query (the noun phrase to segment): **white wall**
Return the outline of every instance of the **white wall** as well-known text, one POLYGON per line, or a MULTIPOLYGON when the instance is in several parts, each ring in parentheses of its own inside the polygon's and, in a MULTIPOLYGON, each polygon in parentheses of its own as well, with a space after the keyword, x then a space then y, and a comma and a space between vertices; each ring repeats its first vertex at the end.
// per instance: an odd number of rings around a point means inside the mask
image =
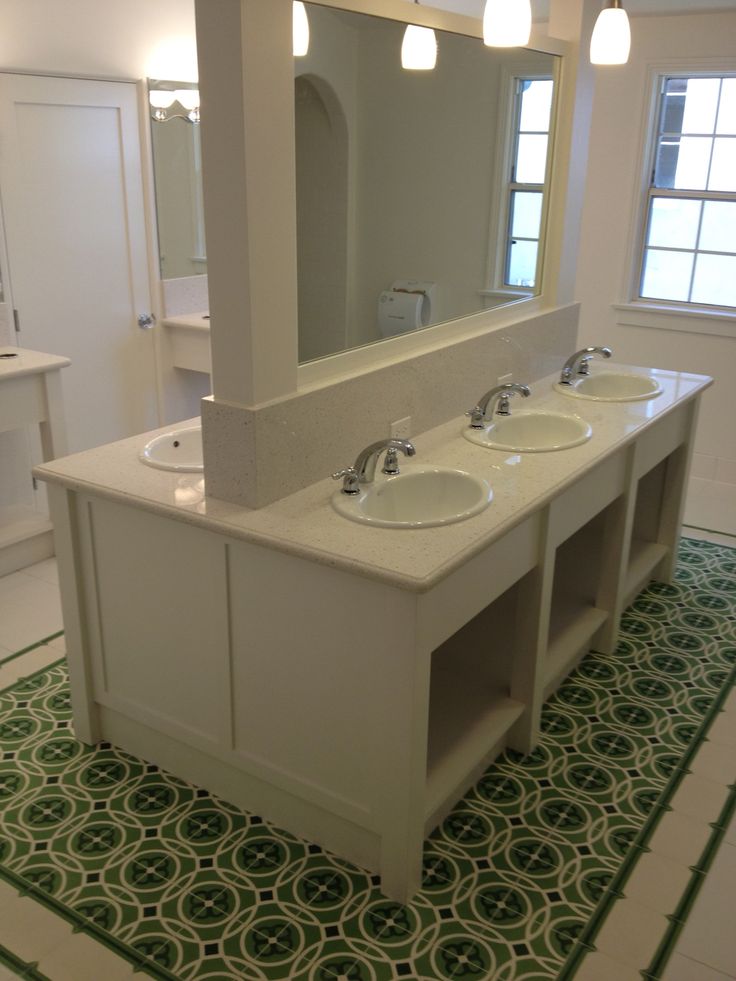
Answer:
POLYGON ((196 55, 193 0, 46 0, 0 0, 0 65, 3 70, 19 69, 32 72, 95 75, 133 79, 145 77, 172 78, 183 81, 196 79, 196 55))
MULTIPOLYGON (((649 66, 655 65, 663 70, 688 70, 708 58, 713 71, 724 68, 718 57, 735 59, 736 12, 681 16, 632 18, 632 53, 628 66, 597 70, 597 74, 576 293, 581 303, 580 345, 609 344, 617 361, 691 371, 713 376, 717 383, 704 394, 697 439, 694 474, 736 483, 736 430, 733 411, 733 390, 736 383, 736 317, 729 337, 619 324, 612 304, 631 300, 626 268, 630 242, 636 236, 635 215, 640 196, 642 145, 649 94, 647 82, 649 66)), ((665 323, 677 324, 671 316, 665 323)))

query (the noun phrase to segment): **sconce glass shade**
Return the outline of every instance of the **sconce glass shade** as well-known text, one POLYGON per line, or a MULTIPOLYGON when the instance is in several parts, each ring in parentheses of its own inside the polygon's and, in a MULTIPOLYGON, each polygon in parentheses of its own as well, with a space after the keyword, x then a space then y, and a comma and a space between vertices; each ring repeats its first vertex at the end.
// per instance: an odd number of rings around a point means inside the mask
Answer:
POLYGON ((528 44, 531 32, 532 16, 530 0, 486 0, 483 22, 484 45, 495 47, 522 47, 528 44))
POLYGON ((303 57, 308 53, 310 38, 309 21, 304 3, 299 0, 293 1, 293 57, 303 57))
POLYGON ((402 44, 401 57, 402 68, 412 70, 431 70, 435 68, 437 56, 437 43, 434 29, 409 24, 406 28, 402 44))
POLYGON ((149 90, 149 102, 152 107, 156 109, 167 109, 172 105, 176 98, 176 92, 169 90, 149 90))
POLYGON ((626 12, 620 4, 620 0, 612 0, 611 4, 600 12, 593 30, 590 47, 590 60, 592 64, 601 65, 619 65, 627 63, 629 56, 631 41, 630 25, 626 12))
POLYGON ((200 94, 198 89, 178 89, 175 93, 175 97, 182 107, 188 111, 192 111, 199 108, 200 102, 200 94))

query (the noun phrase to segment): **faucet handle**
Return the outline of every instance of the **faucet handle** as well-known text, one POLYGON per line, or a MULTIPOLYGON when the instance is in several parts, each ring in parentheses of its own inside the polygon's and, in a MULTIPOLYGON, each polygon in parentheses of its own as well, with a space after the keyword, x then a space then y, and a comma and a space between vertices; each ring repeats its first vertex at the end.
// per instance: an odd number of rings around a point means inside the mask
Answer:
POLYGON ((470 417, 470 428, 479 429, 485 429, 485 414, 482 408, 478 404, 474 407, 466 411, 464 415, 470 417))
POLYGON ((389 475, 397 475, 400 471, 398 463, 398 451, 395 447, 389 446, 386 451, 384 459, 384 464, 382 468, 382 473, 389 475))
POLYGON ((358 476, 358 472, 355 467, 347 467, 332 474, 332 479, 335 480, 343 479, 342 493, 351 494, 358 494, 360 491, 358 476))

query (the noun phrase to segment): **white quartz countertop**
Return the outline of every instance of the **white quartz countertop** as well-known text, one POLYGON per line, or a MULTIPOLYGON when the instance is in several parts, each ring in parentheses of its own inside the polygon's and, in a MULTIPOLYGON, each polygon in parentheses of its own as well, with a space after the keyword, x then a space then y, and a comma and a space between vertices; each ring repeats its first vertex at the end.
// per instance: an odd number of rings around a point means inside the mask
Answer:
POLYGON ((169 316, 162 319, 162 325, 169 327, 180 327, 195 330, 206 331, 210 331, 210 324, 209 313, 205 312, 199 313, 195 313, 183 315, 169 316))
POLYGON ((16 377, 53 371, 72 364, 69 358, 11 346, 0 346, 0 383, 4 380, 16 377))
MULTIPOLYGON (((553 389, 558 373, 532 384, 532 397, 523 401, 523 410, 548 410, 578 415, 590 424, 594 433, 588 442, 563 451, 519 454, 477 446, 460 436, 467 422, 462 416, 412 439, 418 454, 409 462, 399 459, 403 473, 416 466, 432 464, 459 468, 486 478, 493 487, 494 499, 484 512, 456 524, 422 529, 372 527, 348 520, 335 512, 330 499, 339 485, 329 477, 261 509, 251 510, 206 496, 202 474, 181 474, 153 469, 138 461, 138 452, 154 433, 148 433, 44 464, 33 471, 41 479, 117 501, 194 525, 416 592, 426 591, 536 510, 614 451, 629 442, 678 404, 684 403, 713 382, 707 376, 606 364, 605 369, 654 375, 664 391, 652 400, 621 403, 591 401, 567 397, 553 389)), ((334 460, 335 469, 351 464, 353 460, 334 460)), ((356 446, 353 458, 363 447, 356 446)))

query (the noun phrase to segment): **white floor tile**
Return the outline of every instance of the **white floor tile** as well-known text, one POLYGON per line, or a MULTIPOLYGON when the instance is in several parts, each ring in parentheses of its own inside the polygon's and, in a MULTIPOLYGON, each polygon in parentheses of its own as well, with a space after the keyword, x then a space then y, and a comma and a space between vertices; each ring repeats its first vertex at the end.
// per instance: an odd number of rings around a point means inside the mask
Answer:
POLYGON ((708 739, 715 743, 733 748, 736 748, 736 712, 723 711, 718 714, 710 728, 708 734, 708 739))
MULTIPOLYGON (((674 811, 696 819, 707 824, 716 820, 719 816, 728 796, 727 782, 724 778, 717 782, 703 775, 699 771, 695 771, 686 775, 673 797, 671 805, 674 811)), ((729 748, 725 752, 732 753, 729 748)))
POLYGON ((702 529, 684 526, 682 532, 684 537, 710 542, 716 544, 723 545, 727 547, 736 548, 736 536, 722 534, 706 531, 702 529))
POLYGON ((21 577, 21 582, 8 591, 4 591, 0 596, 0 644, 4 647, 16 651, 28 646, 62 629, 62 619, 59 592, 56 585, 18 573, 12 576, 3 578, 2 582, 17 575, 21 577))
POLYGON ((679 900, 690 880, 692 873, 688 867, 671 859, 653 852, 642 854, 637 862, 634 870, 623 890, 627 898, 665 915, 673 913, 679 900))
POLYGON ((38 970, 54 981, 121 981, 131 975, 131 965, 101 944, 84 934, 78 933, 39 959, 38 970))
POLYGON ((668 927, 668 921, 664 915, 630 899, 620 899, 615 902, 594 942, 596 949, 632 969, 641 970, 649 964, 657 949, 668 927))
MULTIPOLYGON (((729 826, 726 830, 724 836, 723 843, 727 843, 736 846, 736 816, 734 816, 729 826)), ((736 909, 736 896, 734 899, 734 906, 736 909)))
POLYGON ((0 690, 3 690, 16 682, 21 678, 26 677, 59 660, 62 656, 59 651, 47 645, 46 644, 10 661, 0 667, 0 690))
POLYGON ((734 897, 736 878, 736 845, 722 844, 697 898, 677 943, 676 952, 729 976, 736 976, 736 932, 734 928, 734 897))
POLYGON ((37 961, 56 947, 66 942, 72 935, 72 929, 70 925, 40 904, 29 898, 19 896, 15 890, 3 883, 4 887, 0 893, 0 943, 24 961, 37 961))
POLYGON ((575 981, 641 981, 641 975, 636 969, 627 966, 603 953, 598 951, 587 955, 575 974, 575 981))
POLYGON ((676 952, 670 959, 662 976, 662 981, 730 981, 730 976, 723 974, 676 952))
POLYGON ((649 843, 650 850, 687 867, 694 865, 699 861, 712 830, 703 822, 676 812, 665 813, 649 843))
POLYGON ((693 773, 726 786, 733 782, 736 768, 736 762, 732 748, 707 739, 698 750, 690 766, 693 773))

